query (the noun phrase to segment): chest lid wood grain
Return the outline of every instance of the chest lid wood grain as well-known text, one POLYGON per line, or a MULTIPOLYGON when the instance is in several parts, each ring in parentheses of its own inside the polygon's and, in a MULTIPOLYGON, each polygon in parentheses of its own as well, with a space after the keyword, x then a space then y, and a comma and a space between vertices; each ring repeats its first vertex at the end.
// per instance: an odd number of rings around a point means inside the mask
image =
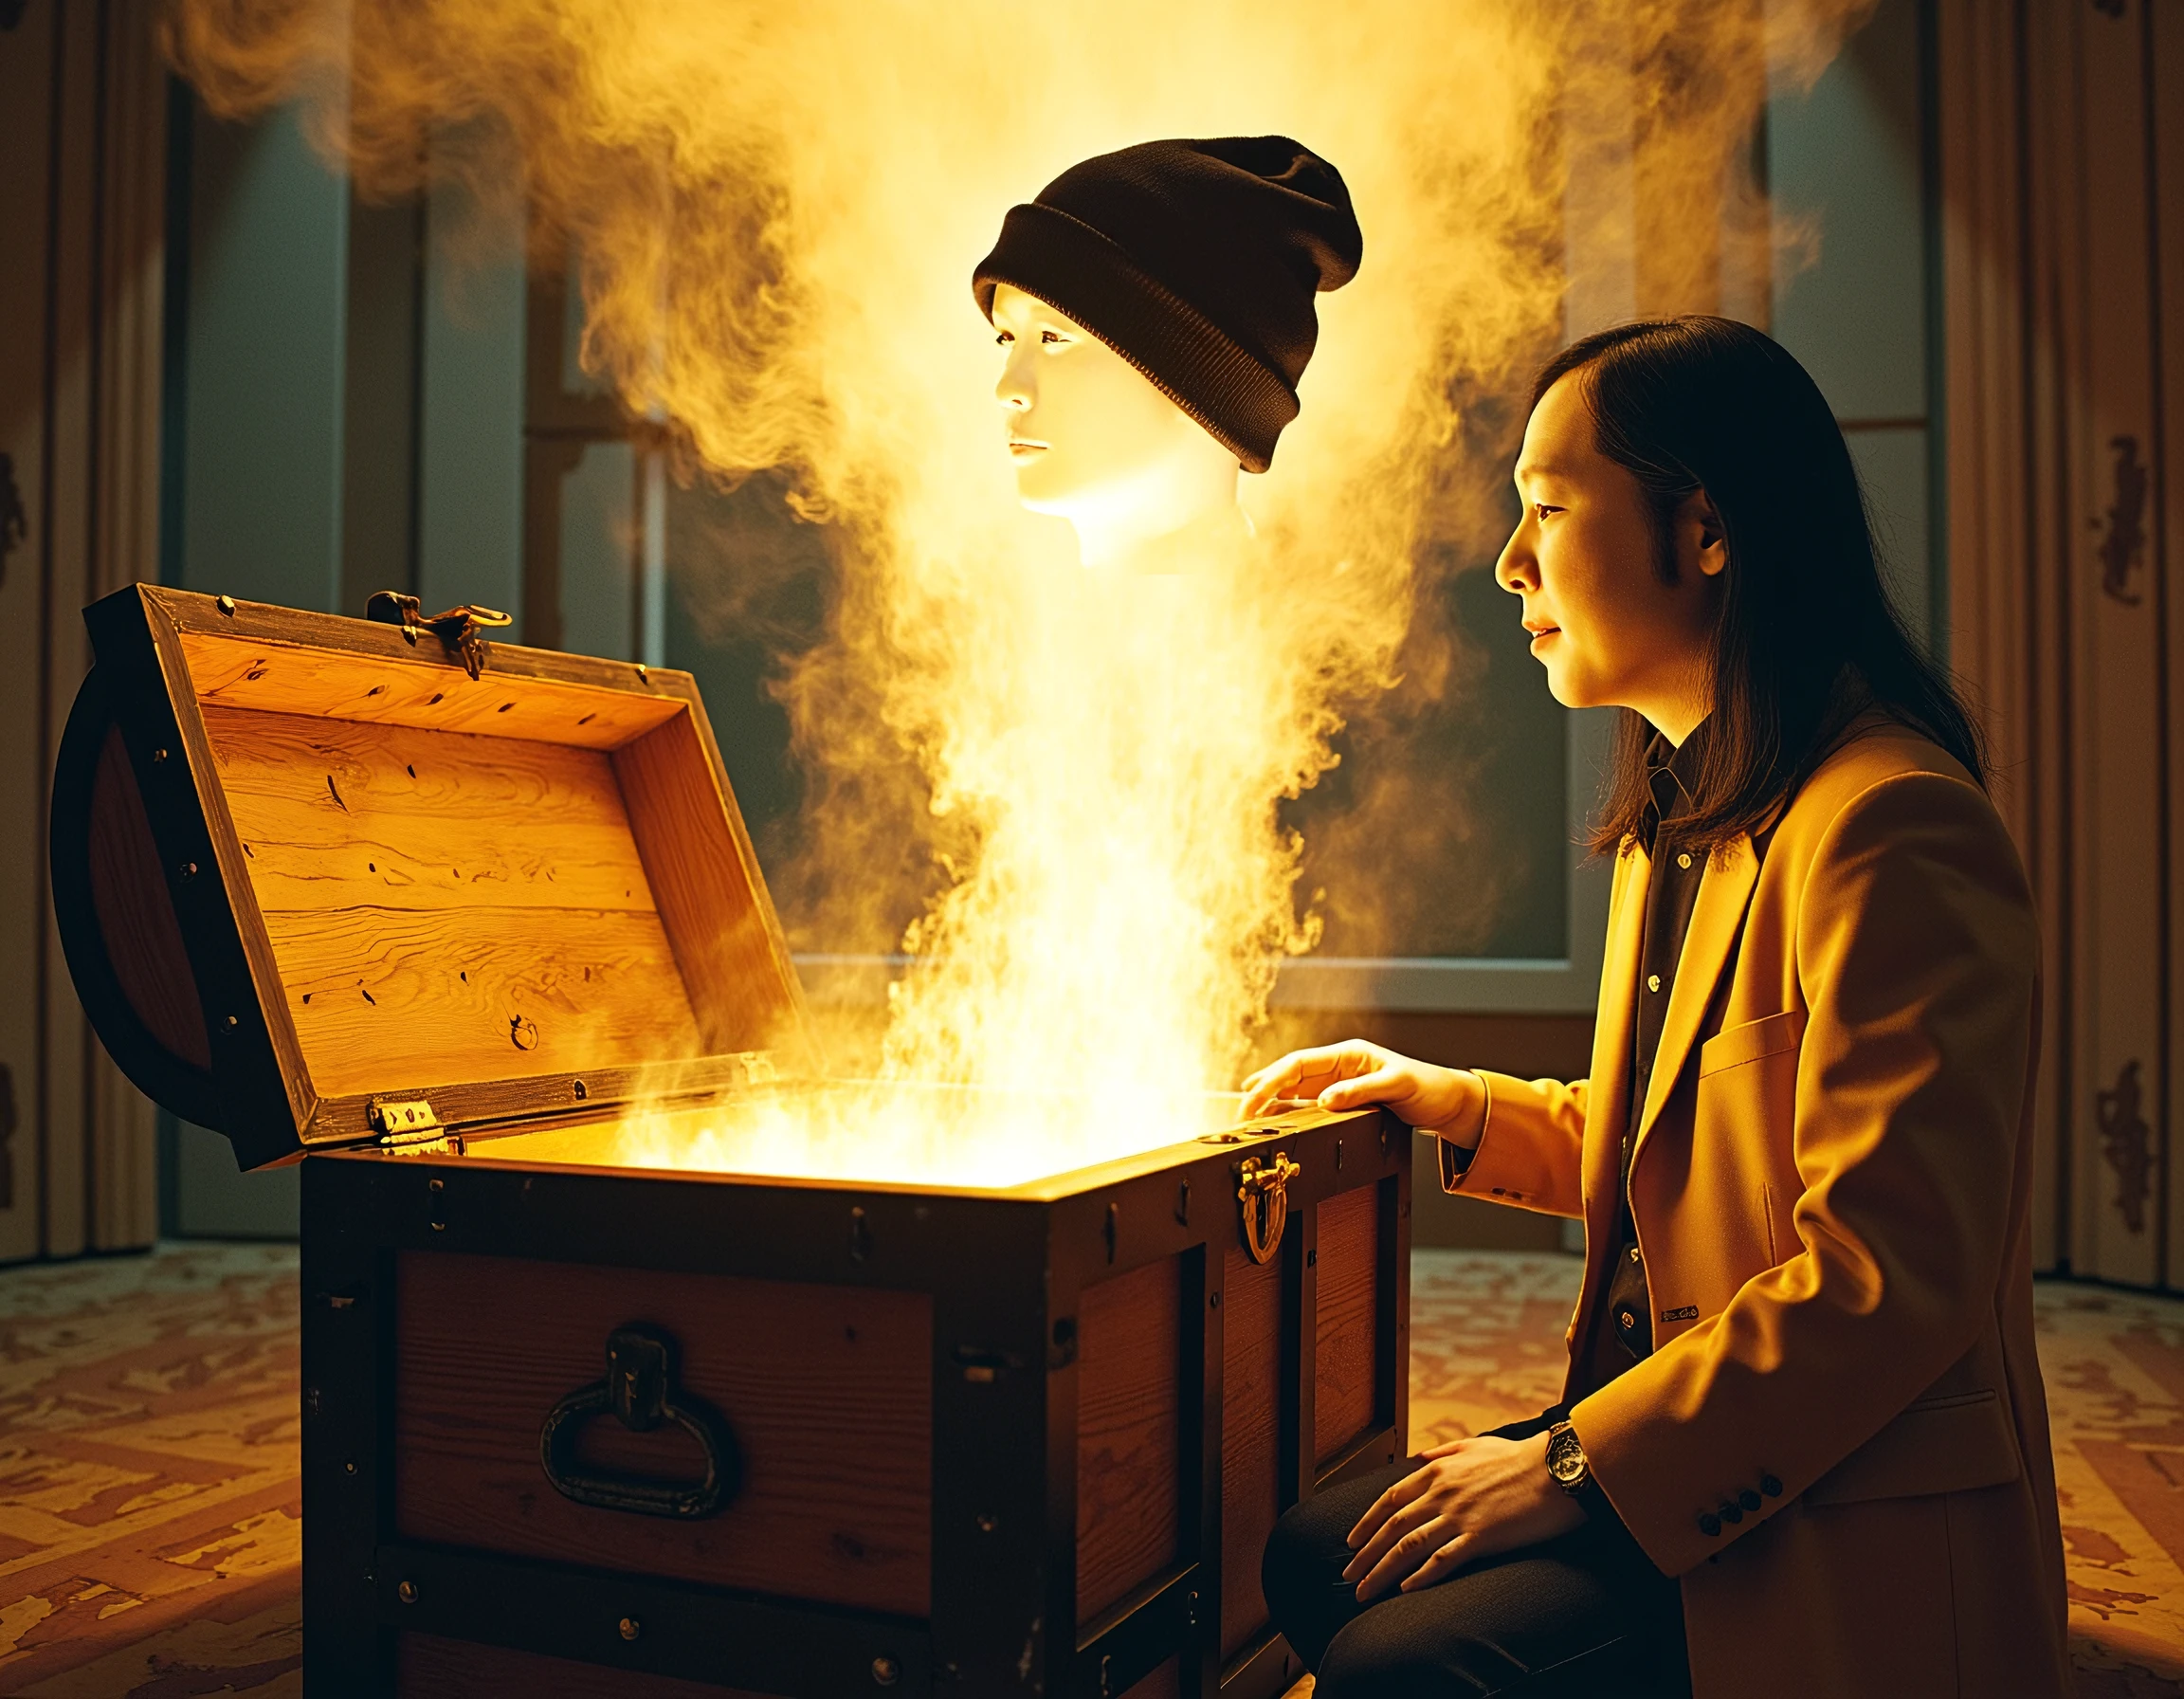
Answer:
POLYGON ((815 1067, 794 971, 694 682, 683 672, 490 644, 478 678, 431 632, 136 585, 85 610, 97 658, 64 736, 54 795, 55 903, 70 967, 100 1034, 140 1088, 180 1115, 228 1134, 246 1167, 319 1148, 443 1135, 447 1129, 604 1114, 638 1099, 701 1094, 815 1067))

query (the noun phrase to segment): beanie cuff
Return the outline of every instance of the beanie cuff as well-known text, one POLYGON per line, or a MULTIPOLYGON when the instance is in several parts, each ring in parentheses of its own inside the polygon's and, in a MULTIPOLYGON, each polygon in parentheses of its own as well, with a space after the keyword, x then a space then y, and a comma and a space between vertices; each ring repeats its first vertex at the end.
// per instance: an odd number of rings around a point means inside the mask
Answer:
POLYGON ((1301 411, 1291 385, 1190 303, 1149 275, 1115 242, 1070 214, 1042 204, 1021 204, 1008 211, 996 247, 974 270, 974 292, 990 320, 996 284, 1007 283, 1068 316, 1137 369, 1255 474, 1268 469, 1280 432, 1301 411))

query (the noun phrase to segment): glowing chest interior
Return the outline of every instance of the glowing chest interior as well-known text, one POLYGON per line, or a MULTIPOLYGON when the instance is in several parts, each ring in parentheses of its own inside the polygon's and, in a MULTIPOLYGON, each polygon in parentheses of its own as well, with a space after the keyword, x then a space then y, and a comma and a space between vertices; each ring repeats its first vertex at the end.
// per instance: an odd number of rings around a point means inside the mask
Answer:
POLYGON ((1258 1549, 1283 1506, 1404 1452, 1410 1135, 1377 1111, 1227 1124, 1226 1099, 1121 1110, 1100 1159, 1042 1173, 1038 1099, 826 1079, 807 1032, 796 979, 694 685, 684 674, 496 646, 477 677, 434 634, 138 586, 88 612, 98 661, 70 722, 55 786, 55 897, 71 970, 100 1034, 137 1086, 181 1116, 226 1132, 248 1167, 303 1155, 307 1673, 314 1692, 423 1693, 563 1678, 612 1692, 908 1690, 1277 1693, 1295 1674, 1257 1594, 1258 1549), (1026 1128, 1017 1160, 951 1165, 951 1127, 1026 1128))

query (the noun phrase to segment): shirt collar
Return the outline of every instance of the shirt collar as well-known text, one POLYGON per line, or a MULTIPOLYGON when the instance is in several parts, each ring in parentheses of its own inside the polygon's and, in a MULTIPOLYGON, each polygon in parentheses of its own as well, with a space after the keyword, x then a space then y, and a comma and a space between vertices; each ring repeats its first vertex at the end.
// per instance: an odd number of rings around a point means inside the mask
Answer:
POLYGON ((1678 746, 1656 729, 1647 746, 1645 758, 1647 780, 1650 800, 1643 814, 1641 836, 1649 854, 1661 824, 1673 821, 1691 811, 1711 721, 1702 721, 1678 746))

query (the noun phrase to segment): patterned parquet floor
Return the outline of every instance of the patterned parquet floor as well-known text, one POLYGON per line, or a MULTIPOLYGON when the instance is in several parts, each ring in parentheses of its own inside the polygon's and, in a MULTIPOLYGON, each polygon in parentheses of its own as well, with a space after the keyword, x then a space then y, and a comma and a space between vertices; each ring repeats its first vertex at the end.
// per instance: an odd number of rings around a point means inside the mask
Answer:
MULTIPOLYGON (((154 1254, 0 1271, 0 1693, 51 1699, 190 1699, 217 1694, 285 1699, 300 1693, 297 1292, 291 1247, 167 1245, 154 1254)), ((2184 1302, 2057 1284, 2040 1289, 2041 1351, 2055 1419, 2080 1699, 2184 1699, 2184 1302)), ((1422 1251, 1414 1263, 1412 1411, 1414 1442, 1431 1444, 1534 1412, 1554 1396, 1576 1267, 1573 1258, 1422 1251)))
POLYGON ((165 1245, 155 1254, 24 1268, 0 1273, 0 1693, 93 1699, 189 1699, 209 1694, 300 1695, 298 1297, 293 1246, 165 1245))

